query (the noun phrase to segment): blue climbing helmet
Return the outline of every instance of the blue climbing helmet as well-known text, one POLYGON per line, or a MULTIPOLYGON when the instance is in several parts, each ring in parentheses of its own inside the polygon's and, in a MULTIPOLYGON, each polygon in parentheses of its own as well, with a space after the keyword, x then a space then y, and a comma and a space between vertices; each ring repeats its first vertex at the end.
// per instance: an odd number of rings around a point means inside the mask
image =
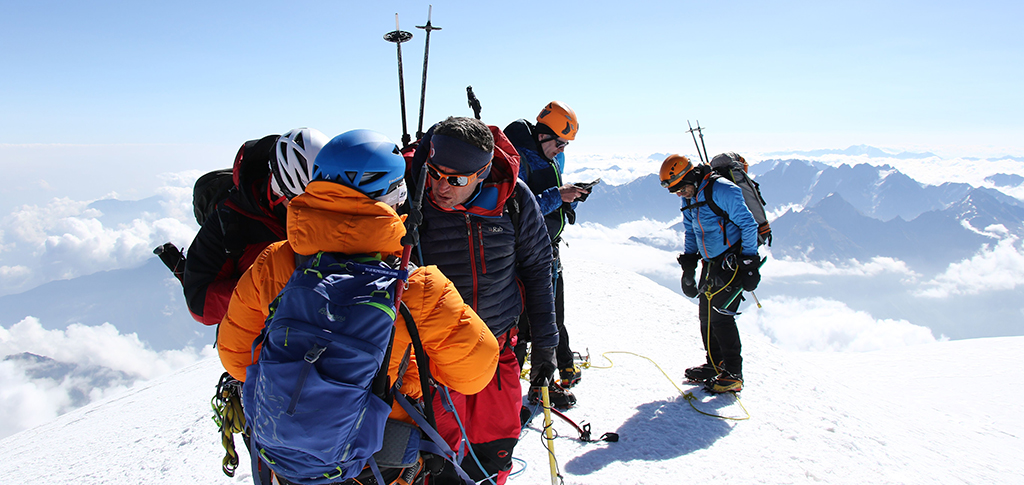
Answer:
POLYGON ((372 198, 377 199, 392 192, 404 185, 405 161, 397 145, 383 134, 369 130, 359 129, 340 134, 328 142, 320 151, 315 160, 312 180, 316 181, 321 180, 333 182, 354 188, 372 198))

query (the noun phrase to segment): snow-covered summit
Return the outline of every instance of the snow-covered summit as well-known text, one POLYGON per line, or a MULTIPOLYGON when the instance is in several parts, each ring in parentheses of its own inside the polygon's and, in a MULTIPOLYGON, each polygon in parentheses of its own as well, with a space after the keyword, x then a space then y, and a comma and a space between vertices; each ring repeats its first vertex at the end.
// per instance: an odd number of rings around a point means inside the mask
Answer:
MULTIPOLYGON (((575 390, 580 405, 566 413, 574 420, 591 424, 595 438, 606 432, 619 432, 618 443, 583 443, 573 440, 577 433, 564 422, 556 422, 555 452, 566 484, 671 483, 1020 483, 1024 478, 1020 389, 1024 383, 1021 373, 1023 337, 942 342, 863 353, 793 353, 774 346, 763 337, 744 334, 746 389, 741 393, 742 408, 730 394, 712 398, 679 382, 684 368, 702 361, 695 304, 645 277, 593 261, 565 259, 567 318, 575 350, 590 353, 592 364, 575 390), (694 405, 707 413, 750 418, 740 421, 717 419, 697 413, 676 387, 702 399, 694 405)), ((72 411, 51 422, 0 440, 7 464, 0 470, 0 482, 91 484, 252 483, 244 463, 233 479, 219 471, 223 453, 209 405, 221 369, 218 360, 207 359, 173 374, 132 388, 126 393, 72 411)), ((516 451, 516 473, 509 484, 549 483, 547 457, 540 438, 540 416, 525 430, 516 451)))

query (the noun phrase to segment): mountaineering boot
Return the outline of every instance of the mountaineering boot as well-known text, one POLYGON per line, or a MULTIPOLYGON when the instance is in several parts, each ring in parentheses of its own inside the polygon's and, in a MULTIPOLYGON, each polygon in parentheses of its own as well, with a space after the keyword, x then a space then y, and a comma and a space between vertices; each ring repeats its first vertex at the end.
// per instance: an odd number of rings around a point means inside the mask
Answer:
POLYGON ((741 375, 728 372, 723 370, 719 375, 706 381, 704 388, 707 392, 713 393, 738 392, 742 390, 743 381, 741 375))
MULTIPOLYGON (((566 409, 570 408, 576 404, 576 397, 569 391, 564 389, 556 383, 553 383, 548 386, 551 406, 558 409, 566 409)), ((542 401, 540 389, 536 387, 531 387, 528 395, 528 399, 531 404, 536 404, 542 401)))
POLYGON ((581 379, 581 368, 575 364, 559 370, 559 376, 560 378, 559 383, 563 389, 568 389, 576 385, 581 379))
POLYGON ((699 366, 688 368, 683 372, 687 382, 694 383, 702 383, 718 375, 718 371, 712 364, 706 363, 699 366))

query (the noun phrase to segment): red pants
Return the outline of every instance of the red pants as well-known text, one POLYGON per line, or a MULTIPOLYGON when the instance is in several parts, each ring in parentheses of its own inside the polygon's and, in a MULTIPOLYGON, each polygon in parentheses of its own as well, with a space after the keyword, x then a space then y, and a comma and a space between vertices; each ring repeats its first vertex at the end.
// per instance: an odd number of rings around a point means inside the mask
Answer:
MULTIPOLYGON (((522 397, 519 379, 520 369, 514 352, 515 336, 507 343, 504 334, 498 340, 501 351, 496 372, 490 383, 479 393, 467 396, 451 390, 450 394, 459 418, 465 427, 469 443, 483 470, 468 451, 461 465, 470 477, 477 481, 497 473, 496 481, 498 485, 504 484, 511 470, 513 449, 518 440, 521 429, 519 413, 522 405, 522 397)), ((455 416, 443 408, 440 395, 436 394, 433 404, 438 432, 455 451, 459 450, 462 434, 455 416)))

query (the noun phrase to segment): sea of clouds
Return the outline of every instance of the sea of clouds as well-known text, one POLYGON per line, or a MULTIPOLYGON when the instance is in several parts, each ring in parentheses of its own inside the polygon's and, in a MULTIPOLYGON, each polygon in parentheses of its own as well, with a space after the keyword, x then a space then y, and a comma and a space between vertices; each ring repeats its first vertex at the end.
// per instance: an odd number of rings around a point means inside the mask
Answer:
MULTIPOLYGON (((169 241, 186 248, 197 231, 191 206, 192 185, 202 171, 154 174, 160 183, 152 195, 114 205, 95 204, 99 200, 120 199, 115 191, 92 201, 57 196, 44 203, 19 204, 0 220, 0 296, 20 293, 53 280, 70 279, 104 270, 137 268, 153 257, 152 248, 169 241), (97 207, 117 207, 106 213, 97 207)), ((214 353, 211 347, 156 352, 134 334, 121 334, 112 323, 91 327, 73 323, 62 330, 46 330, 36 317, 28 315, 9 328, 0 327, 0 412, 9 417, 0 428, 0 437, 47 421, 69 409, 83 391, 83 383, 74 374, 58 379, 33 377, 29 367, 7 356, 28 352, 84 368, 103 368, 127 377, 109 381, 107 386, 86 389, 90 400, 119 392, 131 384, 166 374, 214 353)), ((768 336, 777 346, 799 351, 867 351, 931 342, 944 337, 905 320, 878 318, 832 298, 766 295, 759 308, 748 301, 738 323, 744 331, 768 336)), ((867 279, 887 275, 916 286, 916 296, 938 299, 996 289, 1015 289, 1024 279, 1024 244, 1009 237, 980 249, 975 256, 949 266, 943 273, 928 279, 914 272, 903 262, 889 258, 833 263, 770 258, 763 276, 765 284, 784 278, 843 276, 867 279)), ((642 274, 678 292, 679 272, 675 253, 639 242, 638 237, 657 242, 659 247, 682 247, 681 235, 668 227, 674 224, 640 219, 611 228, 583 221, 566 229, 563 255, 570 265, 600 260, 642 274)), ((567 168, 567 180, 591 180, 600 176, 605 183, 622 184, 657 170, 663 155, 615 157, 583 156, 567 168)), ((953 163, 916 160, 898 168, 923 181, 944 182, 941 173, 957 169, 953 163)), ((984 178, 984 168, 965 171, 971 180, 984 178)))

